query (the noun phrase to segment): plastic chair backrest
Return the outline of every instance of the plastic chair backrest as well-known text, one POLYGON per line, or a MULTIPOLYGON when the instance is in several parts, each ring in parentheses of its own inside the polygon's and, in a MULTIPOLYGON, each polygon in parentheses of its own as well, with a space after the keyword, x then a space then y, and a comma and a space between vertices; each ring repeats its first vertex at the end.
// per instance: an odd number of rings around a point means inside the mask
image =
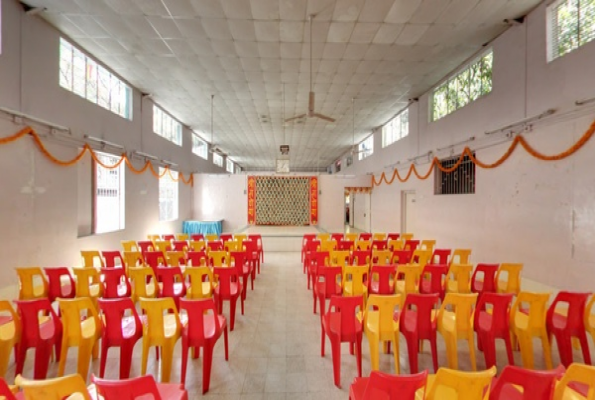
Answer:
POLYGON ((355 246, 356 250, 363 250, 367 251, 371 250, 372 245, 372 241, 370 240, 365 240, 360 238, 355 242, 355 246))
POLYGON ((448 306, 452 306, 455 316, 456 327, 458 332, 468 332, 473 330, 473 321, 474 311, 478 295, 475 293, 471 294, 451 293, 447 293, 441 306, 438 316, 438 322, 440 323, 448 306))
POLYGON ((175 240, 175 235, 173 234, 163 234, 161 237, 163 241, 165 241, 172 242, 170 241, 175 240))
POLYGON ((156 240, 161 240, 161 235, 159 234, 149 234, 148 236, 147 234, 147 239, 153 242, 156 240))
POLYGON ((103 259, 101 256, 100 252, 96 250, 81 250, 80 253, 83 260, 83 262, 82 266, 85 267, 105 267, 105 264, 103 259), (99 265, 95 265, 95 259, 99 260, 99 265))
POLYGON ((420 394, 423 399, 425 396, 425 391, 427 380, 428 371, 426 370, 419 373, 407 375, 393 375, 378 371, 372 371, 362 398, 361 400, 375 400, 383 398, 387 398, 390 400, 415 400, 417 390, 424 389, 420 394))
POLYGON ((224 242, 224 250, 229 252, 232 251, 237 251, 241 250, 242 245, 240 242, 231 240, 229 241, 224 242))
POLYGON ((155 247, 152 241, 148 240, 149 241, 138 241, 137 244, 143 254, 148 251, 154 251, 155 249, 155 247))
POLYGON ((323 241, 321 241, 320 246, 320 250, 323 251, 332 251, 336 250, 337 246, 337 241, 330 239, 329 240, 323 241))
POLYGON ((438 294, 408 294, 405 299, 405 303, 402 309, 400 317, 401 319, 401 326, 403 326, 404 321, 409 313, 414 312, 416 313, 416 323, 417 331, 428 332, 435 329, 435 325, 433 323, 436 317, 434 311, 436 309, 440 299, 438 294))
POLYGON ((379 232, 377 233, 373 233, 372 238, 374 240, 386 241, 386 233, 379 232))
POLYGON ((158 389, 156 381, 152 375, 146 375, 127 379, 113 380, 108 380, 99 378, 92 375, 92 381, 95 385, 98 394, 105 399, 120 399, 133 400, 137 398, 149 399, 152 398, 156 400, 162 399, 158 389))
POLYGON ((186 285, 180 285, 181 291, 178 293, 175 292, 175 283, 184 283, 184 278, 180 267, 165 267, 161 266, 156 268, 155 274, 159 282, 161 282, 160 289, 160 297, 165 297, 184 296, 186 293, 186 285))
POLYGON ((212 297, 213 291, 213 285, 214 283, 212 270, 206 266, 201 266, 199 267, 189 267, 184 270, 184 280, 190 283, 187 292, 187 297, 193 299, 205 298, 212 297), (203 285, 203 283, 209 283, 207 285, 203 285))
POLYGON ((473 268, 473 265, 469 264, 451 264, 447 277, 447 281, 452 280, 456 282, 456 291, 459 293, 470 293, 470 281, 473 268))
POLYGON ((176 323, 175 332, 168 332, 175 336, 179 335, 182 326, 179 317, 178 310, 172 297, 165 297, 163 298, 140 298, 140 307, 144 314, 146 314, 146 322, 143 326, 143 336, 146 336, 150 339, 159 341, 158 340, 165 338, 167 333, 165 329, 164 320, 165 313, 174 315, 176 323))
MULTIPOLYGON (((10 302, 5 300, 0 300, 0 317, 3 321, 0 327, 0 352, 4 353, 0 359, 0 377, 4 376, 9 362, 9 352, 20 342, 22 330, 21 321, 19 316, 12 306, 10 302)), ((2 391, 0 387, 0 398, 2 395, 2 391)))
POLYGON ((17 304, 18 313, 21 323, 21 337, 30 343, 36 343, 40 338, 40 321, 39 317, 41 312, 45 315, 49 315, 54 324, 54 333, 61 335, 62 331, 62 322, 52 307, 48 299, 36 299, 32 300, 18 300, 14 302, 17 304))
POLYGON ((204 241, 205 239, 204 235, 202 234, 192 234, 190 237, 192 241, 204 241))
POLYGON ((330 265, 330 252, 326 251, 317 251, 315 254, 314 263, 318 266, 326 266, 330 265))
POLYGON ((103 325, 95 306, 89 297, 80 297, 72 299, 58 299, 63 325, 63 335, 74 343, 78 343, 78 341, 83 335, 82 327, 81 325, 82 321, 81 316, 86 319, 93 318, 95 327, 95 332, 101 332, 103 325))
POLYGON ((243 267, 244 264, 246 259, 246 251, 231 251, 230 250, 228 259, 229 261, 229 265, 238 266, 243 267))
POLYGON ((185 233, 176 233, 175 236, 175 241, 188 241, 189 237, 189 235, 185 233))
POLYGON ((320 245, 320 241, 316 239, 314 239, 307 242, 305 249, 305 251, 306 253, 311 252, 315 252, 319 250, 320 245))
POLYGON ((213 240, 215 241, 208 241, 207 243, 207 247, 206 249, 208 253, 212 252, 213 251, 224 251, 223 243, 222 242, 218 240, 213 240))
POLYGON ((456 264, 469 264, 469 260, 471 253, 471 249, 454 249, 454 250, 451 257, 450 263, 451 265, 456 264))
POLYGON ((129 251, 139 251, 141 250, 136 241, 132 240, 124 240, 122 241, 121 242, 122 248, 124 252, 129 251))
POLYGON ((479 296, 476 306, 476 310, 474 314, 474 328, 477 330, 479 326, 479 319, 482 313, 489 312, 491 316, 491 325, 488 329, 495 332, 508 332, 510 329, 510 314, 513 295, 511 294, 499 294, 490 292, 486 292, 479 296), (487 307, 487 305, 491 305, 491 307, 487 307))
POLYGON ((342 251, 348 251, 350 252, 354 250, 355 245, 354 241, 344 240, 340 240, 342 241, 339 241, 337 246, 337 250, 342 251))
POLYGON ((592 315, 593 307, 595 304, 595 294, 593 295, 592 295, 585 308, 584 317, 584 323, 586 330, 590 332, 593 336, 593 337, 595 341, 595 315, 592 315))
POLYGON ((127 270, 131 267, 143 266, 144 265, 144 261, 142 253, 139 251, 124 251, 123 256, 125 264, 127 270))
POLYGON ((413 253, 411 257, 412 260, 417 263, 423 268, 424 266, 430 262, 432 254, 432 251, 428 249, 423 249, 417 248, 413 253))
POLYGON ((155 270, 159 265, 167 265, 167 259, 164 252, 160 250, 155 251, 148 251, 143 253, 144 259, 146 264, 150 267, 155 270))
POLYGON ((404 283, 404 294, 414 293, 418 292, 418 288, 422 271, 422 267, 418 264, 410 264, 408 265, 398 265, 397 270, 397 278, 403 275, 404 283))
POLYGON ((387 249, 387 241, 385 240, 374 239, 373 241, 372 239, 372 249, 385 250, 387 249))
POLYGON ((350 241, 355 242, 358 238, 358 234, 354 233, 345 233, 344 235, 344 239, 350 241))
POLYGON ((228 254, 225 250, 221 250, 219 251, 209 251, 208 255, 209 261, 209 265, 219 267, 223 265, 229 265, 229 259, 228 254))
POLYGON ((164 253, 171 250, 171 241, 167 240, 153 240, 155 252, 156 251, 160 251, 164 253))
POLYGON ((499 267, 499 264, 478 263, 473 273, 471 279, 471 290, 474 292, 496 292, 495 277, 499 267), (480 278, 482 282, 481 289, 478 285, 480 278))
POLYGON ((372 235, 371 233, 363 232, 359 234, 359 239, 362 240, 371 241, 372 239, 372 235))
POLYGON ((44 298, 48 297, 49 287, 46 277, 40 267, 17 267, 16 270, 19 280, 19 300, 27 300, 31 299, 44 298))
POLYGON ((523 268, 523 264, 517 263, 502 263, 499 268, 497 273, 495 277, 496 287, 497 291, 503 293, 512 293, 516 295, 520 292, 521 288, 521 284, 520 275, 523 268), (502 278, 502 273, 506 273, 507 279, 505 282, 502 278))
POLYGON ((412 240, 414 236, 414 234, 412 233, 401 233, 401 239, 404 241, 408 240, 412 240))
POLYGON ((448 388, 455 391, 457 400, 475 400, 488 399, 489 393, 489 389, 492 379, 496 374, 496 368, 495 366, 487 370, 475 372, 465 372, 441 367, 438 371, 432 385, 426 392, 426 400, 439 400, 444 398, 445 393, 444 388, 448 388))
POLYGON ((331 239, 336 241, 337 243, 345 238, 343 233, 331 233, 331 239))
POLYGON ((548 328, 552 326, 552 322, 556 308, 561 303, 567 305, 566 320, 566 328, 573 332, 585 330, 584 319, 585 306, 590 295, 590 293, 584 293, 561 291, 556 296, 547 311, 546 318, 548 328))
POLYGON ((316 238, 316 234, 304 234, 302 240, 302 246, 304 249, 308 242, 309 242, 315 239, 316 238))
POLYGON ((219 240, 219 236, 216 234, 206 234, 205 237, 206 241, 209 242, 217 241, 219 240))
POLYGON ((172 250, 174 251, 187 252, 189 248, 188 241, 186 240, 176 240, 172 241, 172 250))
POLYGON ((445 280, 449 268, 447 264, 428 264, 423 268, 422 275, 422 280, 420 280, 419 292, 423 294, 427 294, 436 293, 440 294, 440 297, 443 298, 445 294, 445 280), (424 287, 423 280, 426 275, 430 275, 430 283, 429 288, 424 287))
POLYGON ((19 374, 15 379, 15 384, 22 388, 25 400, 53 400, 62 399, 76 393, 80 394, 84 400, 92 400, 84 380, 79 374, 73 374, 51 379, 39 380, 32 380, 24 378, 19 374))
POLYGON ((406 250, 414 251, 419 247, 420 241, 421 240, 413 239, 406 239, 403 248, 406 250))
POLYGON ((235 241, 237 241, 241 243, 248 238, 248 235, 246 234, 234 234, 233 238, 234 238, 235 241))
POLYGON ((105 261, 105 268, 115 268, 117 264, 116 265, 116 260, 120 261, 119 265, 123 267, 124 267, 124 260, 119 250, 115 250, 113 251, 102 251, 102 255, 105 261))
POLYGON ((409 264, 411 261, 413 253, 413 252, 414 251, 402 249, 404 250, 396 250, 392 252, 392 261, 390 261, 394 264, 409 264))
POLYGON ((56 267, 52 268, 44 268, 44 271, 48 279, 48 297, 52 303, 57 297, 67 298, 71 298, 75 297, 75 288, 76 284, 68 268, 64 267, 56 267), (66 277, 69 283, 68 287, 62 284, 62 277, 66 277))
POLYGON ((330 233, 318 233, 316 236, 318 240, 320 240, 322 242, 330 240, 331 236, 330 233))
POLYGON ((389 265, 393 263, 393 254, 394 253, 389 250, 383 250, 373 249, 372 252, 372 262, 373 264, 382 265, 389 265))
POLYGON ((184 251, 167 251, 166 254, 167 261, 167 265, 175 267, 178 267, 185 264, 186 257, 184 251))
POLYGON ((378 332, 390 332, 394 331, 394 315, 401 310, 403 297, 399 294, 395 294, 393 295, 370 295, 367 300, 366 305, 366 309, 364 315, 364 319, 366 319, 369 312, 378 312, 379 314, 378 320, 379 326, 378 332))
MULTIPOLYGON (((135 322, 135 332, 139 332, 142 331, 142 324, 133 302, 130 298, 124 297, 126 298, 110 299, 98 299, 98 307, 103 317, 104 323, 103 337, 111 339, 112 342, 120 342, 125 336, 122 326, 122 319, 131 315, 135 322)), ((126 332, 127 336, 131 336, 131 332, 126 332)))
POLYGON ((546 307, 551 293, 542 293, 520 292, 516 298, 510 313, 510 325, 515 326, 514 320, 517 312, 521 312, 521 307, 528 316, 528 323, 527 328, 530 330, 534 330, 545 329, 546 325, 546 307), (523 304, 527 304, 528 308, 523 307, 523 304))
POLYGON ((517 391, 522 388, 522 400, 550 400, 555 384, 556 380, 562 377, 565 371, 563 364, 552 370, 540 371, 523 368, 516 366, 506 365, 497 380, 492 386, 490 390, 490 400, 508 400, 507 389, 517 391), (513 385, 515 387, 506 387, 513 385))
POLYGON ((388 233, 387 236, 387 241, 390 240, 396 240, 400 239, 400 233, 388 233))
POLYGON ((371 262, 371 251, 367 250, 355 250, 352 254, 351 264, 361 266, 369 266, 371 262))
POLYGON ((155 297, 157 294, 157 283, 155 273, 151 267, 130 267, 128 272, 132 285, 132 294, 131 299, 135 302, 141 297, 147 298, 148 297, 155 297), (150 293, 147 286, 147 285, 152 285, 153 289, 150 293))
POLYGON ((329 294, 341 294, 336 292, 341 289, 337 288, 343 286, 342 277, 342 267, 338 266, 327 266, 318 269, 318 277, 324 279, 324 293, 329 294))
POLYGON ((430 252, 430 254, 432 254, 436 243, 436 240, 430 239, 425 239, 427 240, 422 240, 420 243, 419 248, 423 250, 429 250, 430 252))
POLYGON ((204 250, 202 251, 188 251, 187 256, 187 265, 193 267, 205 266, 208 264, 208 260, 206 252, 204 250))
MULTIPOLYGON (((210 313, 216 316, 217 312, 214 300, 211 298, 191 300, 181 298, 180 301, 180 311, 184 310, 189 318, 186 326, 188 337, 191 337, 200 341, 205 339, 205 331, 204 316, 210 313)), ((219 318, 213 318, 215 326, 215 331, 219 331, 221 327, 219 318)))
POLYGON ((76 278, 76 297, 100 297, 103 292, 103 286, 101 282, 100 276, 100 272, 93 268, 73 268, 72 270, 76 278))
POLYGON ((332 265, 336 265, 345 266, 349 264, 350 252, 347 250, 336 250, 330 252, 330 264, 332 265))
POLYGON ((446 264, 450 265, 449 262, 449 258, 451 254, 451 249, 434 249, 430 263, 437 264, 446 264))
POLYGON ((202 251, 206 251, 206 242, 203 240, 191 240, 189 243, 189 250, 197 252, 202 251))
POLYGON ((213 273, 218 283, 219 289, 219 293, 224 299, 232 295, 231 286, 232 282, 239 282, 240 274, 237 267, 213 267, 213 273))
POLYGON ((346 266, 343 270, 343 283, 344 287, 347 282, 351 282, 351 295, 362 295, 365 291, 365 287, 364 283, 366 282, 369 271, 368 266, 360 266, 356 265, 354 266, 346 266))
POLYGON ((399 239, 388 239, 387 242, 387 249, 391 251, 402 250, 404 245, 404 241, 399 239))
POLYGON ((370 277, 369 281, 378 281, 378 294, 390 294, 394 293, 394 286, 390 283, 395 280, 396 272, 396 266, 392 265, 372 265, 370 272, 370 277))
POLYGON ((131 291, 131 286, 128 280, 124 268, 101 268, 101 274, 103 277, 103 296, 106 298, 112 298, 125 297, 130 295, 131 291), (118 289, 124 285, 126 289, 122 294, 118 289))
POLYGON ((581 392, 587 391, 586 393, 582 393, 584 400, 591 400, 595 399, 595 367, 583 364, 572 363, 568 368, 563 376, 555 388, 552 400, 562 400, 566 399, 565 395, 567 391, 574 392, 573 386, 580 384, 582 388, 581 392))
POLYGON ((358 316, 363 310, 363 296, 357 296, 343 297, 341 296, 332 296, 329 303, 328 310, 325 317, 327 317, 333 313, 341 313, 340 324, 340 331, 341 339, 352 337, 357 331, 357 326, 360 326, 358 316))

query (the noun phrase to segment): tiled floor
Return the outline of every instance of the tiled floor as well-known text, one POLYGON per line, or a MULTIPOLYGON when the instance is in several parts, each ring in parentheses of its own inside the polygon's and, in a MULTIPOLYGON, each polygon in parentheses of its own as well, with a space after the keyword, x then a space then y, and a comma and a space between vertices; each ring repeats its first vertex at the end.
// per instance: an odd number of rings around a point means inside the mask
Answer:
MULTIPOLYGON (((349 386, 356 374, 355 357, 350 355, 346 344, 342 348, 341 375, 341 390, 333 385, 330 345, 327 339, 327 353, 324 358, 320 358, 320 316, 312 314, 312 293, 306 289, 306 279, 302 272, 299 253, 266 253, 261 275, 257 277, 254 291, 249 291, 244 316, 240 315, 238 306, 235 329, 229 336, 230 355, 228 363, 224 359, 222 338, 216 346, 212 372, 210 391, 202 397, 202 357, 195 361, 190 358, 187 376, 187 388, 191 399, 232 399, 236 400, 283 399, 307 399, 318 400, 347 399, 349 386)), ((116 379, 118 375, 118 350, 111 350, 106 377, 116 379)), ((459 342, 459 369, 470 370, 469 353, 465 342, 459 342)), ((362 344, 364 377, 370 374, 370 361, 368 344, 365 337, 362 344)), ((136 376, 140 374, 141 341, 136 344, 131 375, 136 376)), ((380 369, 387 372, 394 372, 393 359, 391 354, 380 354, 380 369)), ((171 382, 180 382, 180 345, 178 341, 171 382)), ((401 373, 409 372, 407 353, 404 338, 400 339, 401 373)), ((420 368, 431 368, 431 358, 426 344, 420 358, 420 368)), ((71 350, 65 373, 74 373, 76 366, 76 352, 71 350)), ((438 334, 439 365, 445 365, 446 361, 443 340, 438 334)), ((158 364, 151 352, 148 372, 158 376, 158 364)), ((505 360, 504 346, 498 343, 498 365, 501 369, 505 360)), ((544 368, 540 348, 536 343, 536 368, 544 368)), ((29 356, 24 375, 28 377, 32 375, 32 352, 29 356)), ((484 368, 483 353, 477 352, 477 364, 479 369, 484 368)), ((57 363, 51 363, 49 377, 56 376, 57 363)), ((99 363, 98 359, 92 364, 91 372, 98 373, 99 363)), ((14 366, 7 373, 8 380, 12 381, 14 366)), ((558 363, 557 351, 554 346, 554 365, 558 363)), ((520 353, 515 353, 515 361, 520 364, 520 353)), ((226 306, 225 315, 229 316, 226 306)))

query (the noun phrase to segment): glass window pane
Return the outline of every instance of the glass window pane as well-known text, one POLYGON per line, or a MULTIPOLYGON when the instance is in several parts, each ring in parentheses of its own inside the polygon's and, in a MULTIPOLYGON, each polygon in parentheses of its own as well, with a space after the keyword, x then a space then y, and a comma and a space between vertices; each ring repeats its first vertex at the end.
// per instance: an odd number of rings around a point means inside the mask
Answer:
POLYGON ((86 62, 84 54, 78 50, 74 48, 73 55, 73 92, 80 96, 85 97, 86 87, 86 62))
POLYGON ((86 88, 86 99, 94 103, 97 103, 97 64, 93 61, 87 58, 87 65, 86 88))

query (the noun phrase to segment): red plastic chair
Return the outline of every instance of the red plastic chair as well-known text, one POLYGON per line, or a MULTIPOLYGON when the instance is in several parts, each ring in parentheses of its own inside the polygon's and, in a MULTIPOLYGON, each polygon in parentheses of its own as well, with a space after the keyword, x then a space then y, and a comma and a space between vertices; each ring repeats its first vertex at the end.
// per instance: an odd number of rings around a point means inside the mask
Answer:
POLYGON ((257 250, 260 257, 260 263, 264 262, 264 250, 263 246, 262 235, 260 234, 248 234, 248 239, 255 241, 257 245, 257 250))
MULTIPOLYGON (((307 270, 307 288, 309 289, 315 285, 317 274, 319 268, 324 266, 328 266, 330 262, 330 252, 326 251, 316 251, 312 256, 308 256, 312 259, 311 260, 307 270)), ((315 300, 315 295, 313 292, 313 297, 315 300)))
POLYGON ((438 370, 437 356, 436 335, 437 329, 436 316, 439 299, 439 294, 408 294, 406 298, 404 306, 400 314, 400 331, 406 339, 409 357, 410 373, 418 373, 418 357, 420 342, 422 340, 428 340, 430 343, 434 372, 438 370))
POLYGON ((48 279, 48 297, 50 302, 54 302, 58 297, 63 298, 74 298, 76 293, 75 292, 76 284, 68 268, 64 267, 56 267, 54 268, 44 268, 44 272, 48 279), (68 283, 62 283, 62 277, 67 277, 68 283))
POLYGON ((187 254, 187 265, 190 266, 196 267, 204 265, 204 266, 208 265, 208 260, 207 255, 205 251, 188 251, 187 254))
POLYGON ((420 241, 421 240, 413 239, 408 239, 410 240, 406 240, 404 244, 403 249, 412 251, 413 252, 419 247, 420 241))
POLYGON ((203 234, 192 234, 191 236, 191 240, 194 241, 198 241, 205 240, 203 234))
POLYGON ((483 351, 486 365, 486 370, 496 365, 496 356, 495 339, 499 338, 504 340, 506 346, 508 361, 509 365, 514 365, 514 359, 512 349, 510 327, 510 310, 513 297, 513 294, 500 294, 488 292, 482 294, 478 301, 474 315, 474 329, 477 334, 479 350, 483 351), (485 305, 491 305, 489 312, 485 305))
POLYGON ((196 300, 180 299, 180 309, 185 311, 188 318, 188 323, 182 328, 182 354, 181 377, 182 386, 185 384, 188 355, 188 351, 191 346, 194 349, 193 358, 197 358, 199 354, 199 348, 203 347, 204 351, 203 362, 203 395, 209 390, 212 361, 213 349, 217 341, 223 333, 224 337, 225 360, 228 361, 228 333, 226 320, 224 316, 217 314, 216 308, 213 299, 210 298, 206 299, 196 300))
POLYGON ((386 250, 387 248, 387 241, 385 240, 373 240, 372 243, 372 249, 382 250, 386 250))
POLYGON ((119 250, 115 250, 113 251, 103 251, 101 252, 103 257, 105 261, 105 268, 113 268, 117 267, 115 262, 118 258, 120 260, 120 264, 119 264, 121 268, 124 268, 125 264, 124 260, 119 250))
POLYGON ((561 363, 567 368, 573 363, 572 337, 578 338, 581 346, 584 363, 591 365, 591 360, 584 322, 584 317, 585 305, 591 293, 580 293, 563 291, 558 293, 554 300, 548 309, 546 317, 546 322, 547 330, 551 340, 552 334, 556 339, 559 351, 561 363), (566 304, 567 308, 566 315, 556 312, 556 307, 561 304, 566 304))
POLYGON ((242 242, 243 248, 245 252, 245 260, 251 264, 253 279, 257 271, 260 275, 260 255, 258 251, 258 247, 256 241, 249 239, 247 239, 242 242))
POLYGON ((230 303, 230 331, 233 331, 235 322, 236 304, 239 297, 241 301, 241 314, 244 315, 244 301, 241 295, 243 289, 242 284, 240 281, 240 274, 237 267, 214 267, 214 274, 219 283, 214 289, 214 294, 219 314, 222 314, 223 308, 223 301, 228 300, 230 303))
POLYGON ((445 279, 448 273, 449 268, 448 264, 427 264, 422 271, 422 278, 419 283, 419 293, 424 294, 431 294, 438 293, 441 300, 443 300, 446 292, 446 281, 445 279))
MULTIPOLYGON (((17 399, 6 382, 3 377, 0 377, 0 398, 4 398, 6 400, 17 400, 17 399)), ((19 398, 25 398, 21 396, 20 396, 19 398)))
POLYGON ((110 347, 120 347, 119 376, 120 379, 124 379, 129 378, 133 351, 135 344, 142 336, 142 323, 136 311, 135 306, 130 298, 121 298, 119 299, 98 299, 98 305, 104 321, 104 328, 102 332, 100 367, 99 375, 102 379, 104 376, 107 354, 110 347))
POLYGON ((140 249, 141 253, 144 255, 145 252, 152 251, 155 249, 152 241, 148 240, 149 241, 138 241, 137 244, 140 249))
POLYGON ((331 233, 331 240, 335 240, 338 244, 338 242, 343 240, 344 238, 344 234, 342 233, 331 233))
POLYGON ((396 265, 390 265, 386 266, 382 265, 372 265, 370 272, 370 278, 368 281, 368 293, 373 294, 386 295, 395 293, 394 282, 396 278, 396 265))
POLYGON ((326 300, 334 296, 341 296, 342 292, 342 267, 338 266, 322 266, 318 268, 316 279, 313 286, 314 299, 313 308, 313 313, 316 313, 316 302, 318 301, 321 313, 321 318, 324 316, 326 300))
POLYGON ((340 251, 353 251, 354 247, 354 243, 353 241, 345 240, 341 240, 337 242, 337 250, 340 251))
POLYGON ((60 319, 51 306, 49 299, 38 299, 36 300, 22 300, 14 301, 17 305, 22 327, 21 340, 18 346, 16 361, 15 376, 22 373, 25 361, 27 349, 31 348, 35 348, 35 356, 34 379, 46 379, 52 347, 53 345, 55 350, 56 359, 59 359, 61 348, 63 327, 60 319), (40 315, 48 315, 49 319, 40 323, 40 315))
POLYGON ((172 250, 174 251, 178 251, 187 252, 188 250, 188 242, 184 240, 175 240, 173 241, 172 242, 172 250))
POLYGON ((371 261, 371 254, 372 254, 371 250, 354 250, 352 253, 350 261, 351 266, 352 265, 370 265, 371 261))
POLYGON ((129 281, 123 268, 102 268, 101 272, 104 288, 103 293, 103 297, 109 299, 126 297, 130 297, 131 293, 131 286, 129 281))
MULTIPOLYGON (((303 237, 302 241, 301 256, 301 260, 303 264, 305 260, 306 251, 308 244, 312 241, 316 239, 316 234, 304 234, 303 237)), ((305 263, 304 265, 304 273, 305 271, 305 263)))
POLYGON ((211 241, 207 242, 207 247, 208 251, 220 251, 224 250, 223 242, 219 240, 215 240, 217 241, 211 241))
POLYGON ((490 391, 489 400, 550 400, 553 393, 553 389, 557 379, 561 378, 565 371, 564 367, 561 365, 555 369, 543 371, 532 370, 515 366, 505 366, 500 376, 493 379, 490 391))
POLYGON ((394 250, 391 262, 393 264, 407 264, 411 263, 413 252, 412 250, 394 250))
POLYGON ((471 291, 474 293, 478 293, 481 298, 481 294, 489 292, 496 292, 495 277, 499 267, 499 264, 494 264, 478 263, 472 275, 471 282, 471 291))
POLYGON ((180 267, 170 267, 158 266, 156 269, 155 274, 160 287, 158 297, 172 297, 177 307, 179 308, 179 299, 186 295, 186 286, 184 280, 183 274, 180 267))
POLYGON ((233 241, 233 234, 226 233, 222 233, 220 236, 220 239, 222 243, 224 243, 228 241, 233 241))
POLYGON ((348 342, 351 350, 355 349, 358 376, 361 377, 361 350, 362 334, 363 330, 361 322, 357 317, 358 314, 363 312, 363 296, 358 296, 346 297, 334 296, 331 298, 328 310, 322 318, 321 353, 321 357, 325 357, 325 334, 329 338, 331 345, 334 381, 335 386, 340 387, 341 343, 348 342))
POLYGON ((417 391, 423 388, 422 399, 425 395, 425 390, 428 372, 425 370, 417 374, 405 375, 393 375, 378 371, 372 371, 369 377, 355 378, 350 387, 349 396, 349 400, 375 400, 380 398, 390 400, 415 400, 417 391))
POLYGON ((360 233, 359 236, 359 240, 367 240, 365 241, 372 239, 372 234, 370 233, 360 233))
POLYGON ((387 243, 390 240, 398 240, 400 238, 400 234, 398 233, 388 233, 387 236, 387 243))
POLYGON ((175 235, 171 234, 163 234, 162 236, 162 240, 166 241, 170 241, 175 240, 175 235))
POLYGON ((452 252, 451 249, 434 249, 431 259, 430 258, 430 263, 437 264, 449 264, 449 259, 452 252))
POLYGON ((106 380, 92 376, 91 380, 95 384, 97 392, 104 400, 117 400, 143 398, 143 399, 152 398, 156 400, 188 400, 188 396, 187 392, 180 384, 170 383, 157 383, 152 375, 147 375, 123 380, 106 380))
POLYGON ((157 267, 161 265, 166 267, 167 263, 167 259, 162 251, 148 251, 143 253, 145 264, 150 267, 156 272, 157 267))
POLYGON ((252 278, 251 281, 251 289, 254 290, 254 276, 252 275, 253 269, 253 264, 246 260, 246 251, 231 251, 230 254, 230 264, 238 269, 239 273, 241 270, 242 286, 243 286, 242 295, 244 301, 246 300, 247 294, 248 281, 252 278))
POLYGON ((318 239, 313 239, 307 242, 304 254, 303 265, 303 272, 306 273, 308 272, 308 269, 314 260, 317 252, 321 243, 318 239))

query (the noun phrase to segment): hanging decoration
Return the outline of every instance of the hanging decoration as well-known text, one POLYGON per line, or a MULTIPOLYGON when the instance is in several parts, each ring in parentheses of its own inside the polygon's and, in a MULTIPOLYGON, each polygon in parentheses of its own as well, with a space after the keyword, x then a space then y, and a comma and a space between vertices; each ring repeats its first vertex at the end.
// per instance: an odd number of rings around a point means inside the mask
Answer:
POLYGON ((96 153, 88 144, 84 144, 79 154, 70 160, 60 160, 53 156, 46 148, 38 134, 30 127, 25 127, 20 131, 13 135, 6 137, 0 139, 0 145, 11 143, 29 134, 41 153, 51 162, 60 166, 72 166, 78 163, 88 151, 96 163, 107 169, 114 169, 120 166, 121 162, 125 162, 130 171, 136 174, 141 174, 148 170, 157 178, 161 178, 167 174, 175 182, 180 181, 188 185, 193 186, 193 175, 189 174, 189 178, 185 178, 181 172, 178 173, 178 178, 174 178, 168 165, 164 166, 161 174, 157 171, 151 162, 147 160, 144 166, 137 170, 125 153, 122 153, 120 160, 116 163, 112 165, 105 164, 99 160, 96 153))
POLYGON ((371 193, 372 191, 372 187, 346 187, 344 188, 345 192, 345 195, 349 195, 353 193, 366 193, 364 194, 371 193))
POLYGON ((414 174, 418 179, 423 180, 427 179, 432 173, 435 167, 446 173, 452 172, 458 168, 466 156, 477 166, 481 168, 488 169, 496 168, 504 163, 513 153, 519 144, 528 153, 535 158, 544 161, 555 161, 564 159, 572 155, 585 145, 591 138, 595 132, 595 120, 579 140, 563 152, 553 155, 546 155, 538 151, 531 146, 522 135, 516 136, 510 146, 502 156, 493 163, 483 163, 474 156, 472 151, 469 147, 465 147, 456 163, 450 167, 443 167, 437 157, 434 157, 426 173, 422 175, 417 171, 415 164, 411 164, 404 178, 399 174, 398 170, 394 168, 391 178, 387 178, 385 171, 381 175, 377 181, 374 175, 372 177, 372 186, 380 186, 383 182, 390 186, 396 178, 401 182, 405 182, 414 174))
POLYGON ((318 177, 311 177, 310 180, 310 225, 318 225, 318 177))
POLYGON ((256 180, 254 176, 249 176, 247 183, 248 187, 247 191, 248 201, 248 224, 253 225, 255 224, 256 218, 255 209, 256 211, 256 201, 255 196, 256 184, 256 180))

